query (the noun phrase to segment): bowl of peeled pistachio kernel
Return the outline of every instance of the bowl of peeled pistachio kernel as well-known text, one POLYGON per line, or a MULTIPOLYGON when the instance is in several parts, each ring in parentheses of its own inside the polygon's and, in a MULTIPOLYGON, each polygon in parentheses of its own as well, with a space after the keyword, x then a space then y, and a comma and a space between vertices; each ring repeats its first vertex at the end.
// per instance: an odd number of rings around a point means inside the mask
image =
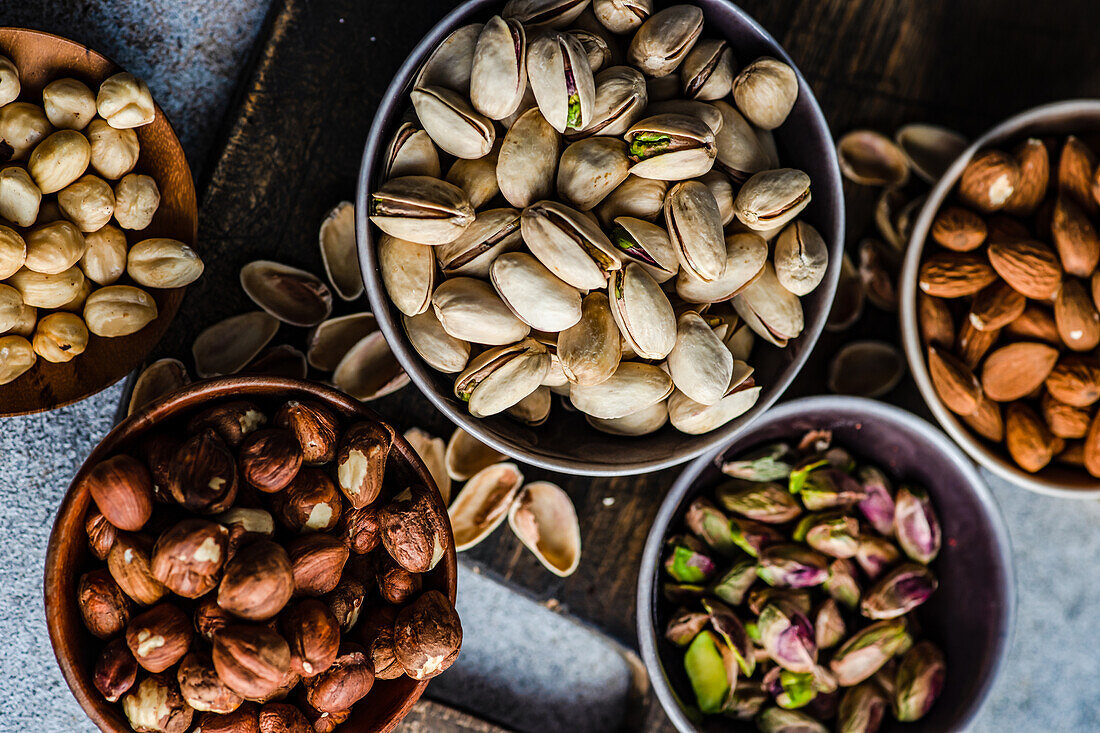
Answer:
POLYGON ((363 158, 356 215, 361 268, 375 316, 397 358, 421 390, 452 420, 485 443, 517 459, 561 471, 592 475, 628 475, 680 463, 731 437, 774 403, 797 374, 821 331, 838 278, 843 225, 839 175, 828 129, 810 89, 778 44, 737 6, 716 0, 687 4, 608 0, 476 0, 459 6, 430 32, 399 70, 376 115, 363 158))
POLYGON ((114 383, 140 364, 171 323, 187 285, 202 275, 203 262, 192 248, 197 232, 196 194, 187 161, 173 130, 144 82, 83 45, 44 32, 0 27, 0 416, 47 410, 82 399, 114 383))
POLYGON ((638 621, 641 652, 662 705, 681 733, 758 730, 767 733, 799 733, 964 730, 977 714, 1001 665, 1014 622, 1014 580, 1007 531, 990 492, 963 453, 930 424, 895 407, 861 398, 828 396, 797 400, 778 406, 735 441, 686 468, 662 505, 646 543, 639 578, 638 621))

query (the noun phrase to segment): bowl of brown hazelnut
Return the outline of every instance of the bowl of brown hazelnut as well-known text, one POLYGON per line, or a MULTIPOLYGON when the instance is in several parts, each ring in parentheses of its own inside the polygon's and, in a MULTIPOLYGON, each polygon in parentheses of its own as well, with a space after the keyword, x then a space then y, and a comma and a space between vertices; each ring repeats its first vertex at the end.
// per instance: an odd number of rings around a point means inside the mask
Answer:
POLYGON ((65 679, 85 712, 102 731, 181 733, 188 731, 390 731, 407 714, 430 680, 455 662, 463 634, 455 608, 456 556, 448 516, 430 473, 405 439, 359 403, 326 386, 279 378, 239 377, 199 382, 153 403, 116 426, 84 462, 62 502, 48 546, 44 587, 50 639, 65 679))
POLYGON ((192 248, 197 234, 196 192, 184 152, 166 116, 154 101, 147 84, 88 47, 44 32, 0 27, 0 416, 37 412, 72 403, 104 389, 137 367, 166 331, 182 301, 185 286, 202 275, 203 262, 192 248))

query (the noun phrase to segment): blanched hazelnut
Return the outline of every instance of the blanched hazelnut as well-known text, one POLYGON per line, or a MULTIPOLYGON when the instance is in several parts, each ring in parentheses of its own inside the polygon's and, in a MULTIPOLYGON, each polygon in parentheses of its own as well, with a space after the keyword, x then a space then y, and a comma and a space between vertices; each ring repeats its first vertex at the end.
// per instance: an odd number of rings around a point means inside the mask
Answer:
POLYGON ((293 593, 294 585, 292 565, 287 553, 279 544, 266 540, 259 540, 240 549, 226 566, 218 591, 218 606, 242 618, 255 621, 266 621, 281 611, 293 593))
POLYGON ((84 574, 79 580, 77 600, 85 625, 93 635, 105 639, 116 635, 124 629, 130 618, 131 605, 129 600, 107 570, 99 569, 84 574))
POLYGON ((26 159, 31 152, 53 129, 41 107, 33 104, 21 102, 12 102, 0 107, 0 138, 13 147, 12 161, 26 159))
MULTIPOLYGON (((26 245, 24 240, 14 229, 0 224, 0 279, 6 279, 17 272, 23 267, 26 257, 26 245)), ((0 186, 4 185, 1 177, 0 179, 0 186)))
POLYGON ((287 486, 297 474, 303 461, 300 447, 294 436, 289 431, 278 429, 270 429, 257 431, 248 436, 241 445, 238 460, 242 477, 248 484, 268 493, 279 491, 287 486))
POLYGON ((236 616, 221 608, 217 603, 216 594, 211 594, 199 601, 194 610, 193 616, 194 626, 197 633, 208 642, 212 642, 217 631, 227 626, 238 622, 236 616))
POLYGON ((59 274, 54 275, 39 273, 24 267, 5 281, 19 291, 25 304, 38 308, 53 309, 61 307, 72 300, 82 289, 85 279, 81 269, 73 267, 59 274))
POLYGON ((198 714, 195 721, 196 725, 191 733, 260 733, 258 718, 259 707, 254 703, 245 701, 234 713, 222 714, 203 712, 198 714))
POLYGON ((93 686, 110 702, 117 702, 121 696, 131 688, 136 679, 138 665, 123 638, 117 638, 107 644, 98 656, 93 672, 93 686))
POLYGON ((127 257, 127 271, 131 278, 140 284, 152 288, 167 289, 183 287, 197 280, 204 270, 204 264, 195 251, 183 243, 176 240, 165 238, 154 238, 144 240, 134 245, 130 250, 127 257))
POLYGON ((198 598, 217 587, 220 572, 225 562, 229 531, 224 526, 203 519, 188 519, 180 522, 160 536, 154 548, 151 567, 154 577, 176 594, 188 598, 198 598))
POLYGON ((87 174, 58 192, 58 203, 66 217, 83 232, 94 232, 104 227, 110 220, 115 211, 115 195, 108 183, 95 175, 87 174))
POLYGON ((100 511, 117 528, 127 531, 141 530, 152 514, 152 479, 146 467, 139 461, 131 456, 121 454, 102 461, 90 470, 83 482, 100 511))
POLYGON ((338 480, 341 489, 355 508, 363 507, 373 502, 378 496, 382 487, 386 461, 392 442, 392 436, 382 425, 372 422, 363 422, 350 426, 342 438, 337 456, 338 466, 338 480))
POLYGON ((57 193, 84 174, 90 161, 90 145, 87 139, 79 132, 72 130, 61 130, 51 134, 35 146, 28 159, 28 171, 43 194, 57 193))
POLYGON ((300 595, 319 596, 331 591, 338 585, 344 565, 350 553, 347 547, 337 538, 323 534, 309 534, 295 540, 288 546, 287 551, 291 562, 295 592, 300 595))
POLYGON ((313 599, 307 599, 285 609, 279 619, 279 629, 291 649, 291 668, 302 677, 309 678, 324 671, 330 667, 336 658, 340 643, 340 628, 337 620, 323 602, 313 599))
POLYGON ((60 220, 51 223, 38 225, 28 231, 25 236, 27 252, 25 267, 34 272, 53 275, 63 273, 77 264, 84 253, 86 245, 83 235, 77 227, 69 221, 60 220))
POLYGON ((449 523, 437 493, 418 484, 407 489, 382 508, 380 515, 382 542, 390 556, 400 565, 411 572, 418 573, 429 572, 443 558, 449 535, 449 523))
POLYGON ((160 600, 168 590, 152 576, 150 556, 153 544, 151 540, 140 535, 120 534, 109 552, 107 561, 110 574, 127 596, 142 605, 150 605, 160 600))
POLYGON ((32 337, 37 323, 37 309, 24 303, 20 310, 18 318, 14 325, 7 329, 3 335, 15 335, 28 339, 32 337))
POLYGON ((364 616, 360 631, 360 637, 369 656, 377 679, 395 679, 405 674, 404 670, 397 661, 394 650, 394 626, 399 608, 387 605, 373 608, 364 616))
POLYGON ((343 513, 337 526, 336 530, 353 553, 361 555, 366 554, 374 550, 381 542, 379 513, 380 509, 377 504, 357 509, 346 509, 343 513))
POLYGON ((288 527, 296 531, 308 532, 313 531, 326 531, 335 527, 340 518, 342 510, 342 502, 341 495, 331 478, 321 469, 306 466, 300 469, 284 490, 273 495, 272 500, 279 519, 288 527))
POLYGON ((5 332, 13 328, 19 323, 24 305, 21 294, 14 288, 0 283, 0 333, 5 332))
POLYGON ((338 712, 351 709, 353 705, 368 694, 375 680, 370 659, 360 645, 351 643, 345 643, 340 646, 339 653, 335 661, 327 670, 316 676, 304 681, 307 691, 307 699, 310 705, 322 712, 338 712))
POLYGON ((59 307, 59 310, 79 315, 83 315, 83 310, 89 296, 94 289, 92 282, 86 278, 84 278, 79 289, 72 299, 59 307))
POLYGON ((462 640, 462 628, 457 612, 447 598, 438 591, 432 590, 426 592, 398 613, 394 628, 394 649, 398 661, 409 676, 419 680, 432 678, 449 668, 458 656, 462 640))
POLYGON ((147 228, 152 221, 160 202, 160 193, 155 181, 151 176, 129 173, 116 184, 114 193, 115 203, 114 215, 119 225, 124 229, 139 230, 147 228))
POLYGON ((238 488, 236 461, 226 445, 214 430, 206 429, 184 442, 176 452, 169 469, 169 491, 176 502, 190 511, 211 514, 226 510, 233 504, 238 488))
POLYGON ((241 444, 245 436, 263 426, 268 421, 266 416, 254 403, 240 400, 223 403, 202 411, 189 421, 186 429, 193 433, 209 428, 214 429, 229 446, 236 447, 241 444))
POLYGON ((324 601, 337 621, 341 631, 348 632, 357 623, 366 595, 365 586, 358 580, 348 577, 344 577, 332 592, 324 596, 324 601))
POLYGON ((118 535, 118 530, 96 509, 92 509, 88 514, 85 525, 89 548, 94 556, 101 560, 105 560, 118 535))
POLYGON ((216 673, 211 656, 205 653, 191 652, 182 659, 176 675, 181 695, 188 704, 197 711, 212 712, 224 714, 232 713, 244 702, 243 698, 223 683, 216 673))
POLYGON ((158 312, 156 303, 150 295, 139 288, 123 285, 111 285, 94 291, 86 299, 83 313, 86 324, 92 333, 105 337, 119 337, 135 333, 157 318, 158 312))
POLYGON ((124 233, 118 227, 108 224, 98 230, 85 235, 86 248, 79 264, 88 279, 100 285, 109 285, 115 283, 126 270, 128 244, 124 233))
POLYGON ((274 422, 276 426, 289 429, 295 436, 302 450, 303 462, 309 465, 321 465, 334 460, 337 451, 339 422, 335 414, 325 406, 314 402, 289 401, 282 406, 275 415, 274 422))
POLYGON ((21 90, 21 86, 18 69, 12 61, 5 56, 0 55, 0 106, 5 105, 17 99, 21 90))
POLYGON ((115 129, 101 119, 93 119, 85 131, 91 147, 91 165, 100 175, 109 180, 116 180, 133 170, 140 156, 140 146, 136 133, 131 129, 115 129))
POLYGON ((274 632, 262 626, 244 625, 232 625, 220 630, 215 636, 213 647, 213 662, 219 678, 228 686, 244 698, 253 699, 262 698, 278 690, 290 670, 290 650, 285 640, 274 632))
POLYGON ((142 126, 154 122, 156 111, 152 96, 145 82, 126 72, 121 72, 105 80, 100 87, 96 101, 98 113, 114 128, 124 129, 142 126))
POLYGON ((193 632, 189 619, 184 612, 171 603, 160 603, 132 619, 126 628, 126 642, 135 658, 142 667, 151 672, 158 673, 167 669, 181 659, 190 648, 193 632))
POLYGON ((90 89, 80 81, 70 78, 52 80, 42 91, 43 103, 46 115, 54 127, 61 129, 83 130, 96 115, 95 97, 90 89))
POLYGON ((85 351, 89 337, 88 329, 81 318, 71 313, 58 312, 49 314, 39 321, 34 335, 32 344, 36 354, 47 361, 55 363, 65 363, 85 351))
POLYGON ((36 363, 36 356, 30 342, 22 336, 16 335, 0 336, 0 385, 8 384, 27 372, 36 363))
POLYGON ((132 728, 139 733, 187 733, 194 711, 183 699, 174 680, 164 675, 153 675, 143 680, 123 697, 122 704, 123 710, 132 728))
POLYGON ((422 587, 422 579, 420 575, 409 571, 397 564, 388 554, 380 550, 376 562, 377 581, 380 594, 385 601, 397 605, 401 605, 405 603, 420 591, 422 587))
POLYGON ((30 227, 37 221, 42 199, 42 193, 27 171, 18 166, 9 166, 0 170, 0 217, 23 227, 30 227))

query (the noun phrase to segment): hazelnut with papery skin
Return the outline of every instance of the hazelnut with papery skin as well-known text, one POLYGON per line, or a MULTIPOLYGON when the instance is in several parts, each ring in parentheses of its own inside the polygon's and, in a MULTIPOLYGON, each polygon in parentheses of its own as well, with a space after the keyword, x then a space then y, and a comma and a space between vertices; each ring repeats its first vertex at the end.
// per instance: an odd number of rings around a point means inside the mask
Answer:
POLYGON ((399 609, 394 606, 386 605, 373 608, 365 614, 359 631, 361 640, 371 659, 376 679, 395 679, 405 674, 404 670, 397 661, 394 650, 394 626, 399 609))
POLYGON ((381 492, 387 457, 392 444, 392 434, 382 425, 372 422, 360 422, 349 427, 341 440, 337 456, 338 484, 354 508, 360 508, 372 503, 381 492))
POLYGON ((269 703, 262 706, 259 715, 259 733, 314 733, 314 729, 302 711, 293 705, 285 703, 269 703))
POLYGON ((194 627, 200 637, 211 643, 217 631, 229 625, 238 623, 237 617, 219 606, 215 594, 210 594, 201 600, 195 607, 193 615, 194 627))
POLYGON ((85 624, 92 634, 102 639, 109 638, 121 632, 129 621, 131 610, 131 601, 106 569, 99 569, 83 574, 78 584, 78 606, 85 624))
POLYGON ((93 686, 110 702, 117 702, 134 684, 138 669, 138 665, 123 638, 116 638, 105 646, 97 659, 93 672, 93 686))
POLYGON ((259 540, 241 548, 226 565, 218 590, 217 602, 220 607, 242 618, 254 621, 265 621, 272 618, 281 611, 291 597, 295 586, 292 563, 288 554, 279 544, 266 540, 259 540))
POLYGON ((414 602, 399 612, 394 625, 394 648, 397 659, 407 674, 417 680, 431 679, 451 666, 459 654, 462 640, 462 629, 459 617, 450 601, 439 591, 432 590, 424 593, 414 602))
POLYGON ((290 529, 303 532, 325 532, 336 526, 342 512, 342 498, 333 481, 323 470, 308 466, 302 468, 284 490, 272 496, 273 507, 281 521, 290 529))
POLYGON ((199 713, 195 720, 195 727, 191 733, 260 733, 258 720, 259 706, 252 702, 244 702, 234 713, 222 714, 207 712, 199 713))
POLYGON ((293 572, 295 592, 300 595, 319 596, 332 591, 339 583, 344 565, 350 553, 347 547, 338 539, 330 535, 320 534, 309 534, 294 540, 287 548, 293 572))
POLYGON ((160 600, 168 590, 152 575, 151 568, 152 539, 139 535, 120 534, 109 552, 107 560, 108 568, 112 577, 126 595, 141 605, 150 605, 160 600))
POLYGON ((177 451, 170 466, 168 489, 175 501, 190 511, 211 514, 226 510, 233 504, 238 488, 236 461, 225 443, 213 429, 206 429, 184 442, 177 451))
POLYGON ((149 468, 153 483, 153 497, 158 502, 168 504, 175 503, 168 489, 170 481, 170 468, 175 455, 182 443, 182 439, 171 433, 158 433, 144 439, 139 445, 137 453, 149 468))
POLYGON ((128 692, 122 699, 123 710, 133 729, 139 733, 187 733, 194 711, 182 698, 174 680, 165 675, 155 675, 146 678, 128 692))
POLYGON ((331 593, 327 594, 323 599, 336 619, 342 632, 348 632, 357 622, 366 597, 366 588, 359 580, 345 576, 331 593))
POLYGON ((336 529, 337 533, 355 554, 364 555, 374 550, 381 542, 381 533, 379 513, 381 506, 371 505, 366 507, 346 509, 342 515, 336 529))
POLYGON ((385 601, 397 605, 402 605, 422 589, 422 577, 418 574, 412 573, 400 566, 385 552, 379 551, 376 562, 377 581, 380 594, 385 601))
POLYGON ((126 631, 126 642, 135 658, 142 667, 151 672, 158 673, 167 669, 181 659, 189 650, 193 636, 193 631, 190 621, 185 613, 172 603, 161 603, 133 618, 128 625, 126 631))
POLYGON ((239 624, 226 627, 215 635, 212 658, 219 678, 228 686, 243 697, 251 699, 263 698, 279 689, 290 669, 290 650, 285 640, 273 631, 261 626, 239 624))
POLYGON ((93 508, 89 513, 85 525, 89 548, 94 556, 101 560, 105 560, 118 535, 118 531, 98 510, 93 508))
POLYGON ((216 405, 199 413, 188 422, 187 429, 193 433, 209 428, 214 429, 231 448, 240 446, 245 437, 267 423, 267 416, 251 401, 237 400, 216 405))
MULTIPOLYGON (((278 687, 272 692, 263 696, 249 699, 255 702, 262 704, 286 699, 294 688, 298 686, 301 681, 301 676, 292 669, 288 669, 278 687)), ((274 623, 269 623, 267 628, 274 628, 274 623)))
POLYGON ((312 402, 289 401, 278 410, 274 419, 274 425, 290 430, 295 436, 301 448, 304 462, 308 465, 320 465, 330 462, 335 458, 337 449, 339 424, 336 416, 325 406, 312 402))
POLYGON ((224 526, 203 519, 190 519, 180 522, 160 536, 154 548, 151 569, 154 577, 176 594, 188 598, 197 598, 217 587, 219 575, 226 559, 229 532, 224 526))
POLYGON ((286 487, 297 475, 302 463, 302 451, 293 434, 286 430, 276 429, 258 430, 250 435, 241 443, 238 459, 242 478, 251 485, 264 492, 276 492, 286 487))
POLYGON ((434 568, 443 557, 448 543, 449 521, 436 493, 423 486, 416 485, 407 489, 382 508, 380 513, 381 531, 381 541, 390 555, 400 565, 411 572, 420 573, 427 572, 434 568))
POLYGON ((191 652, 183 658, 177 671, 177 679, 181 694, 186 702, 196 710, 226 714, 234 711, 244 702, 243 698, 223 683, 215 671, 212 660, 209 654, 197 652, 191 652))
POLYGON ((291 668, 306 679, 327 670, 336 658, 340 643, 340 627, 336 619, 325 604, 316 599, 306 599, 284 610, 279 619, 279 629, 291 649, 291 668))
POLYGON ((352 711, 348 710, 333 712, 325 712, 319 711, 307 702, 306 696, 302 695, 298 701, 299 708, 310 722, 312 726, 310 730, 314 733, 331 733, 339 726, 346 722, 352 711))
POLYGON ((98 509, 110 523, 119 529, 127 531, 139 531, 149 519, 152 513, 152 478, 144 465, 133 457, 125 455, 117 455, 98 464, 90 471, 83 481, 98 509))
POLYGON ((274 520, 270 513, 265 510, 245 507, 234 507, 212 518, 227 528, 229 532, 229 538, 226 559, 231 559, 242 546, 258 539, 273 537, 275 527, 274 520))
POLYGON ((374 675, 371 662, 364 649, 358 644, 347 642, 340 645, 339 653, 334 663, 327 670, 316 676, 304 681, 308 703, 320 712, 338 712, 351 709, 353 705, 368 694, 374 682, 374 675))

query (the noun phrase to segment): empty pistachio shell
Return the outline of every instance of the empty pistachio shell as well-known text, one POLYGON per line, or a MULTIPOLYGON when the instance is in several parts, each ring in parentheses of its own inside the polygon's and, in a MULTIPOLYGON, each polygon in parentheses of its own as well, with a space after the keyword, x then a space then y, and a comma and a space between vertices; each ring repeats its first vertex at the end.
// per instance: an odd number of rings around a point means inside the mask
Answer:
POLYGON ((359 266, 355 234, 354 207, 351 202, 343 201, 328 213, 322 222, 319 233, 319 244, 323 265, 327 276, 337 295, 345 301, 356 300, 362 293, 364 288, 359 266))
POLYGON ((388 145, 384 160, 382 178, 386 180, 403 176, 418 175, 441 178, 441 166, 438 153, 428 133, 409 122, 405 122, 400 126, 388 145))
POLYGON ((98 336, 115 337, 130 335, 140 330, 157 317, 158 312, 156 304, 151 296, 139 288, 123 285, 112 285, 95 290, 89 295, 84 303, 83 316, 89 330, 98 336))
POLYGON ((347 352, 336 367, 332 379, 334 385, 354 398, 363 401, 378 399, 394 392, 408 384, 410 380, 388 347, 383 334, 379 331, 375 331, 362 339, 347 352))
POLYGON ((844 135, 837 143, 838 162, 844 175, 855 183, 874 186, 902 186, 909 178, 909 163, 905 152, 891 140, 880 133, 870 130, 854 130, 844 135))
POLYGON ((543 345, 533 339, 527 338, 520 342, 487 350, 474 358, 456 380, 454 390, 456 397, 468 403, 470 413, 475 417, 483 417, 498 413, 514 405, 539 387, 549 368, 549 353, 543 345))
POLYGON ((828 267, 828 247, 818 231, 810 225, 800 220, 787 226, 776 241, 774 259, 776 275, 781 285, 794 294, 800 296, 806 295, 814 290, 822 280, 828 267))
POLYGON ((272 339, 279 327, 279 321, 265 311, 253 311, 225 319, 209 327, 199 334, 194 343, 192 349, 197 375, 201 378, 233 374, 248 364, 272 339))
POLYGON ((902 127, 895 133, 895 140, 904 152, 914 173, 928 183, 935 183, 940 179, 954 160, 965 150, 969 143, 967 139, 958 133, 936 125, 913 123, 902 127))
POLYGON ((509 416, 528 426, 537 426, 543 424, 548 419, 552 405, 552 393, 549 386, 539 386, 539 388, 506 410, 509 416))
POLYGON ((467 277, 456 277, 446 281, 436 289, 432 296, 432 304, 437 317, 445 330, 455 338, 475 343, 496 345, 513 343, 527 335, 531 327, 518 319, 487 283, 467 277))
POLYGON ((58 274, 50 274, 38 273, 24 267, 7 279, 6 284, 16 289, 20 294, 24 303, 29 306, 48 309, 59 308, 70 302, 84 288, 85 278, 79 267, 72 267, 58 274))
POLYGON ((430 366, 444 373, 457 373, 466 367, 470 353, 470 344, 452 336, 444 330, 435 313, 431 308, 422 313, 411 317, 403 315, 403 323, 410 342, 420 355, 430 366))
POLYGON ((497 180, 497 172, 498 157, 503 142, 499 137, 497 143, 489 154, 479 159, 456 159, 447 172, 446 181, 462 190, 466 195, 473 210, 478 210, 501 192, 497 180))
POLYGON ((623 336, 637 355, 646 359, 662 359, 672 350, 676 339, 676 324, 675 315, 666 295, 655 280, 639 264, 631 263, 624 268, 613 273, 609 288, 611 312, 623 336))
POLYGON ((33 367, 37 358, 31 344, 26 338, 16 335, 0 336, 0 385, 4 385, 12 382, 33 367))
POLYGON ((240 283, 246 294, 261 308, 279 320, 294 326, 313 326, 326 319, 332 311, 332 298, 330 290, 319 278, 308 272, 272 261, 258 260, 245 264, 240 273, 240 283))
POLYGON ((573 503, 564 490, 551 482, 539 481, 525 485, 512 503, 508 513, 509 524, 514 533, 548 570, 561 577, 569 577, 579 565, 581 553, 581 540, 579 522, 573 503))
POLYGON ((460 428, 456 428, 448 440, 445 455, 445 464, 448 475, 455 481, 464 481, 486 468, 503 460, 505 456, 460 428))
POLYGON ((139 409, 157 399, 190 383, 190 377, 184 364, 178 360, 169 358, 155 361, 143 370, 135 380, 128 407, 127 415, 131 415, 139 409))
POLYGON ((799 89, 798 79, 793 69, 785 63, 771 57, 761 57, 741 70, 732 85, 734 99, 741 112, 757 127, 772 130, 783 124, 797 100, 799 89))
POLYGON ((570 129, 582 130, 587 127, 593 116, 595 97, 595 83, 585 50, 578 39, 570 33, 550 32, 538 37, 529 44, 527 61, 529 81, 540 110, 549 124, 559 132, 563 133, 570 129))
POLYGON ((424 129, 439 148, 459 158, 476 159, 488 154, 495 142, 495 128, 491 120, 477 112, 460 94, 444 87, 416 87, 411 94, 411 99, 418 118, 424 129))
POLYGON ((614 219, 614 226, 609 235, 613 243, 627 259, 638 264, 644 269, 659 283, 663 283, 675 276, 680 267, 679 260, 666 231, 659 226, 638 218, 624 216, 614 219))
POLYGON ((381 239, 378 248, 379 270, 388 295, 395 305, 403 314, 411 316, 424 312, 429 307, 436 280, 436 261, 433 248, 384 234, 381 239))
POLYGON ((502 208, 487 210, 479 213, 473 224, 455 241, 435 248, 435 255, 445 276, 466 275, 488 279, 491 265, 498 256, 519 248, 522 244, 520 225, 520 212, 515 209, 502 208))
POLYGON ((648 103, 648 95, 644 77, 640 72, 630 66, 613 66, 600 71, 594 78, 595 94, 591 118, 584 129, 570 133, 570 137, 585 137, 593 135, 616 136, 624 134, 643 114, 648 103))
POLYGON ((587 211, 593 208, 628 177, 631 164, 627 154, 627 146, 622 140, 604 136, 596 136, 577 141, 567 147, 560 160, 557 177, 557 191, 559 196, 580 211, 587 211))
POLYGON ((516 316, 536 330, 553 333, 559 332, 576 324, 581 316, 581 292, 560 280, 536 259, 527 253, 514 252, 502 255, 493 262, 490 275, 493 286, 504 302, 516 316))
POLYGON ((671 395, 668 402, 669 418, 673 426, 682 432, 694 435, 703 434, 717 428, 742 415, 754 406, 758 399, 762 388, 755 386, 747 386, 742 389, 737 389, 712 405, 706 405, 697 402, 678 391, 671 395))
POLYGON ((667 356, 667 365, 674 384, 678 390, 697 402, 708 405, 716 403, 725 396, 733 373, 733 356, 700 315, 692 311, 687 311, 678 318, 675 346, 667 356))
POLYGON ((431 435, 419 428, 411 428, 404 433, 405 438, 424 462, 438 489, 445 505, 450 503, 452 483, 445 466, 445 444, 442 439, 431 435))
POLYGON ((717 280, 724 274, 726 263, 726 248, 722 231, 721 215, 715 198, 707 186, 697 181, 683 181, 675 185, 669 190, 664 203, 665 220, 671 242, 685 274, 707 282, 717 280))
POLYGON ((621 358, 619 330, 612 315, 607 295, 602 292, 594 292, 583 298, 581 318, 576 324, 559 335, 557 343, 557 355, 565 375, 572 382, 583 385, 599 384, 611 376, 618 367, 621 358))
POLYGON ((580 411, 598 418, 609 419, 624 417, 665 399, 672 393, 673 385, 670 376, 658 367, 648 364, 633 362, 622 362, 611 377, 596 385, 570 384, 570 400, 580 411))
POLYGON ((727 300, 740 292, 762 275, 767 261, 768 247, 763 238, 753 233, 732 234, 725 238, 725 267, 722 276, 710 282, 703 281, 695 277, 685 268, 681 269, 676 282, 676 292, 687 303, 711 303, 727 300))
POLYGON ((460 27, 450 34, 434 51, 421 68, 415 80, 415 86, 442 86, 465 95, 469 91, 476 44, 484 25, 479 23, 460 27))
POLYGON ((630 170, 631 174, 647 178, 674 181, 697 177, 710 170, 717 155, 717 147, 713 130, 696 117, 673 113, 666 113, 644 119, 632 126, 625 135, 631 157, 636 163, 630 170))
POLYGON ((474 221, 474 211, 465 193, 454 185, 426 176, 406 176, 388 181, 371 195, 369 214, 372 222, 386 233, 396 237, 423 244, 437 245, 453 241, 474 221))
POLYGON ((613 220, 621 216, 627 216, 652 221, 661 214, 668 185, 666 181, 644 178, 631 175, 617 188, 608 195, 597 208, 598 215, 604 226, 609 226, 613 220))
POLYGON ((896 387, 905 373, 905 359, 894 345, 878 341, 857 341, 847 345, 837 353, 830 365, 828 384, 830 390, 835 393, 875 398, 883 396, 896 387))
POLYGON ((685 59, 680 71, 684 94, 688 98, 703 100, 718 100, 728 95, 732 88, 735 61, 732 50, 726 40, 706 39, 697 42, 685 59))
POLYGON ((479 36, 475 50, 470 82, 470 98, 475 109, 490 119, 499 120, 511 115, 518 108, 527 87, 526 49, 526 35, 522 24, 514 19, 505 20, 495 15, 484 26, 479 36))
POLYGON ((374 316, 369 313, 355 313, 323 321, 310 331, 307 342, 307 359, 310 366, 320 370, 330 372, 334 370, 348 350, 366 336, 378 328, 374 316))
POLYGON ((781 286, 776 276, 774 267, 768 263, 762 276, 752 283, 733 299, 733 304, 738 313, 759 336, 782 348, 790 340, 801 334, 804 324, 803 310, 799 298, 781 286))
POLYGON ((306 355, 296 348, 287 344, 281 344, 263 350, 241 370, 242 373, 257 375, 281 377, 291 379, 305 379, 308 373, 308 364, 306 355))
POLYGON ((136 243, 127 254, 127 274, 140 285, 152 288, 167 289, 183 287, 197 280, 204 270, 203 262, 195 251, 182 242, 167 238, 149 238, 136 243))
POLYGON ((500 191, 513 206, 523 208, 550 196, 554 190, 555 175, 559 161, 560 135, 546 120, 538 108, 532 108, 523 113, 515 122, 504 137, 495 173, 500 191))
POLYGON ((641 25, 635 34, 628 49, 628 58, 631 64, 649 76, 662 77, 675 71, 697 41, 702 31, 704 18, 700 7, 688 5, 675 5, 655 13, 641 25))
POLYGON ((743 186, 735 201, 736 214, 739 220, 751 229, 759 231, 780 227, 793 220, 808 204, 811 197, 809 176, 801 171, 793 169, 775 169, 754 174, 743 186))
POLYGON ((636 29, 653 14, 653 0, 593 0, 592 6, 596 19, 613 33, 624 34, 636 29))
POLYGON ((542 201, 525 209, 521 217, 522 237, 530 251, 552 272, 563 281, 581 290, 599 289, 606 285, 609 273, 621 267, 621 257, 603 232, 590 218, 567 206, 551 201, 542 201))
POLYGON ((586 415, 587 422, 599 431, 614 435, 627 436, 637 436, 649 434, 657 431, 668 422, 668 410, 667 401, 660 401, 646 408, 620 418, 604 419, 586 415))
POLYGON ((865 298, 865 294, 860 274, 846 252, 842 259, 840 275, 836 295, 826 325, 826 329, 832 331, 842 331, 848 328, 856 322, 862 314, 865 298))
POLYGON ((751 328, 747 324, 742 322, 735 328, 731 328, 724 341, 736 360, 743 361, 747 361, 751 354, 755 341, 755 335, 751 328))
POLYGON ((464 551, 477 545, 503 522, 513 501, 523 482, 523 475, 515 463, 498 463, 484 468, 470 478, 458 494, 448 510, 457 551, 464 551))
POLYGON ((515 18, 527 26, 535 28, 564 28, 574 21, 589 5, 589 0, 511 0, 504 6, 503 15, 507 18, 515 18))

